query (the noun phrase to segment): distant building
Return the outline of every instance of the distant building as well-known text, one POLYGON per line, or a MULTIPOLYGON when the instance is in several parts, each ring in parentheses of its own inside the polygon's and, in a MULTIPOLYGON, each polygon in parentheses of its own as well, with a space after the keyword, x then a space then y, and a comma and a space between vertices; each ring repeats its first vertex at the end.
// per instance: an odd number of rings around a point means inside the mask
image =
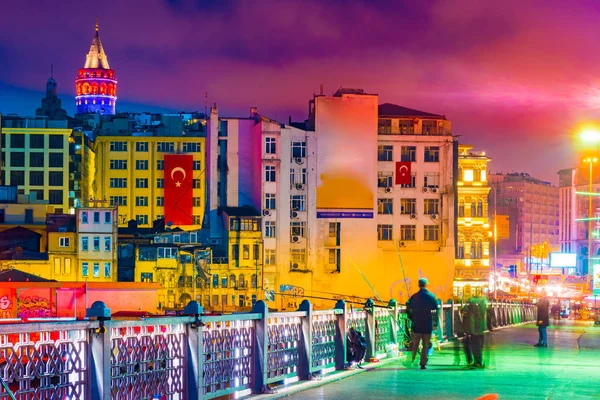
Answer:
POLYGON ((84 207, 76 209, 77 221, 77 240, 78 274, 81 280, 87 280, 97 282, 116 282, 118 274, 117 269, 117 207, 93 207, 84 207))
POLYGON ((535 249, 545 244, 553 251, 560 251, 559 220, 559 188, 548 182, 542 181, 524 173, 497 173, 488 175, 489 184, 493 189, 489 195, 490 213, 496 205, 497 215, 505 215, 509 217, 510 235, 508 239, 500 239, 497 244, 498 262, 504 265, 516 265, 520 272, 537 271, 547 267, 549 261, 545 258, 541 258, 535 249), (494 190, 498 198, 494 200, 494 190))
POLYGON ((65 111, 62 107, 62 101, 58 98, 57 91, 57 84, 52 75, 48 80, 46 86, 46 94, 41 103, 41 108, 36 109, 36 116, 44 116, 51 120, 68 120, 66 109, 65 111))
POLYGON ((114 70, 110 68, 107 56, 102 45, 99 35, 98 23, 96 21, 95 34, 90 49, 86 56, 86 60, 83 68, 79 69, 76 80, 76 98, 77 114, 91 114, 114 115, 116 106, 117 96, 117 82, 114 70))

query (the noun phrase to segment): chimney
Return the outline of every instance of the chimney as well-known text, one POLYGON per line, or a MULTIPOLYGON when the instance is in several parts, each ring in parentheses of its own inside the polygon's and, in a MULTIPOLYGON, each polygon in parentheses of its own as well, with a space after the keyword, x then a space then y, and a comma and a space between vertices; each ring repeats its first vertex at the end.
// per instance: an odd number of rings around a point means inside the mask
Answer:
POLYGON ((252 117, 256 117, 258 113, 258 111, 257 107, 251 107, 250 110, 250 116, 252 117))
POLYGON ((290 114, 289 116, 289 121, 288 125, 290 125, 291 127, 292 122, 292 118, 290 114))

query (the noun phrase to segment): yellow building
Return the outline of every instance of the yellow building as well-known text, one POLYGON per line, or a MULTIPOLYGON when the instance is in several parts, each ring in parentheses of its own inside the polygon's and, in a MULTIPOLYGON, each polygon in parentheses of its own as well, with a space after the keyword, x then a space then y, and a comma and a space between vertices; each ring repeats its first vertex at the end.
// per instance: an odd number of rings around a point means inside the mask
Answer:
POLYGON ((118 205, 118 226, 126 226, 129 220, 136 220, 139 227, 151 227, 153 222, 164 217, 164 186, 165 182, 164 159, 165 154, 193 154, 193 225, 184 227, 188 230, 201 228, 204 214, 205 168, 205 138, 198 136, 117 136, 108 135, 97 137, 95 143, 96 163, 95 198, 108 200, 111 205, 118 205))
POLYGON ((492 160, 482 152, 472 151, 473 145, 459 145, 457 188, 458 186, 458 211, 457 215, 458 237, 456 249, 454 296, 461 298, 471 292, 479 292, 489 285, 490 259, 490 241, 492 237, 492 230, 488 213, 488 194, 490 190, 487 180, 487 163, 492 160))
POLYGON ((76 210, 77 242, 77 274, 80 280, 86 280, 92 282, 116 282, 118 277, 117 254, 117 243, 118 231, 116 219, 117 215, 117 207, 81 207, 76 210))
POLYGON ((70 215, 49 214, 46 219, 48 243, 49 278, 58 281, 66 281, 70 282, 83 281, 78 268, 76 221, 75 215, 69 214, 70 215))

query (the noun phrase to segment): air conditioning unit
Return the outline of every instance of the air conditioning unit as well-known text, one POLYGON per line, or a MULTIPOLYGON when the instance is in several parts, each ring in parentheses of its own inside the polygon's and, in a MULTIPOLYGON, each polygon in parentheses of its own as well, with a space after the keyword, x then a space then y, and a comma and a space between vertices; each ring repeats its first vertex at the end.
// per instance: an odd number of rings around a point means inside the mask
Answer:
POLYGON ((385 190, 386 193, 388 193, 392 192, 392 188, 390 187, 386 187, 385 190))
POLYGON ((298 263, 294 263, 291 265, 291 269, 293 270, 297 270, 299 269, 299 265, 298 263))
POLYGON ((292 211, 290 215, 292 219, 298 218, 298 213, 296 211, 292 211))
POLYGON ((263 214, 264 216, 268 216, 271 215, 270 211, 269 209, 265 209, 264 211, 263 209, 263 214))
POLYGON ((304 185, 302 184, 296 184, 296 186, 295 186, 297 190, 302 190, 304 189, 304 185))
POLYGON ((299 157, 296 157, 295 160, 296 164, 301 165, 303 162, 303 158, 299 157))
POLYGON ((423 187, 422 192, 425 193, 428 191, 428 187, 423 187))
POLYGON ((437 219, 438 217, 438 215, 436 214, 432 214, 431 217, 433 220, 437 219))
POLYGON ((431 191, 433 193, 437 193, 438 189, 436 188, 432 188, 431 191))
POLYGON ((299 242, 300 239, 299 236, 292 236, 292 242, 296 243, 299 242))
POLYGON ((399 241, 399 246, 401 247, 405 247, 405 242, 401 241, 400 243, 399 241))
POLYGON ((410 218, 412 219, 416 219, 417 218, 417 214, 416 213, 412 213, 414 214, 411 214, 410 218))

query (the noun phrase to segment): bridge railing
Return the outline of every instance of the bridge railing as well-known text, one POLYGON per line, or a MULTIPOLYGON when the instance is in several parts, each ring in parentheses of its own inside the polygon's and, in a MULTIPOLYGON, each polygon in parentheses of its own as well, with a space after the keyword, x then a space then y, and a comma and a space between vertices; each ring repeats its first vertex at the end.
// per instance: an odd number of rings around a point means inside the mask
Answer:
MULTIPOLYGON (((207 316, 197 302, 191 302, 184 310, 185 316, 128 320, 112 320, 108 309, 99 301, 88 310, 89 320, 0 324, 0 376, 4 384, 0 386, 0 400, 11 399, 9 392, 17 399, 44 398, 141 400, 146 399, 210 399, 232 394, 238 396, 271 391, 273 386, 281 386, 297 380, 310 380, 316 375, 347 368, 347 333, 351 327, 365 335, 367 346, 366 360, 396 355, 390 348, 394 345, 403 350, 408 332, 406 309, 393 301, 386 307, 375 306, 370 300, 361 309, 349 306, 340 300, 332 310, 313 310, 310 301, 304 301, 296 312, 269 312, 266 303, 260 301, 255 304, 251 313, 207 316)), ((535 320, 534 306, 507 302, 490 303, 488 310, 488 325, 491 329, 535 320)), ((439 306, 440 322, 436 334, 439 340, 451 340, 460 335, 460 318, 462 305, 451 302, 439 306)))

